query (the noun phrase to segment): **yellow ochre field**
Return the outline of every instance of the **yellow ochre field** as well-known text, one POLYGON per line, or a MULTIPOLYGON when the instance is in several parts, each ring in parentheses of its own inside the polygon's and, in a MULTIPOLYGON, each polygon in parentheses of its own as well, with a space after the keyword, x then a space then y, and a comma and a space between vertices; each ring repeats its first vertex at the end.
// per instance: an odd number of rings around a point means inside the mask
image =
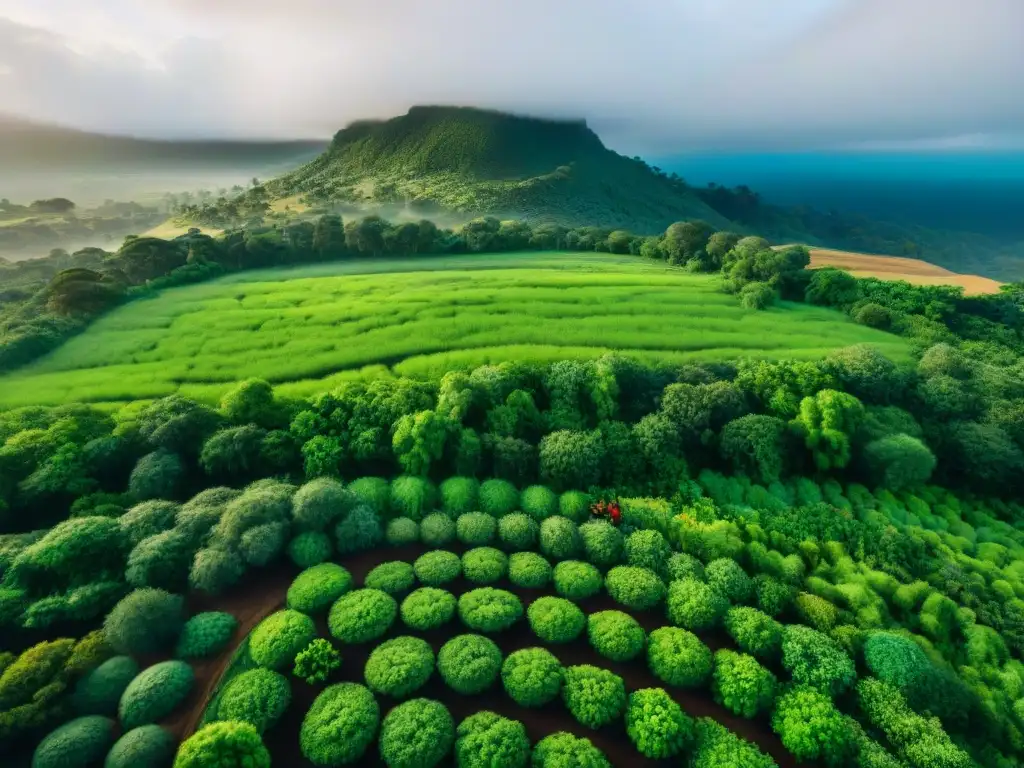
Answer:
POLYGON ((949 285, 964 287, 966 295, 976 295, 998 293, 1002 282, 981 276, 960 274, 922 260, 912 258, 874 255, 823 248, 810 247, 811 259, 811 268, 834 267, 846 270, 858 277, 874 277, 884 280, 903 280, 918 285, 949 285))

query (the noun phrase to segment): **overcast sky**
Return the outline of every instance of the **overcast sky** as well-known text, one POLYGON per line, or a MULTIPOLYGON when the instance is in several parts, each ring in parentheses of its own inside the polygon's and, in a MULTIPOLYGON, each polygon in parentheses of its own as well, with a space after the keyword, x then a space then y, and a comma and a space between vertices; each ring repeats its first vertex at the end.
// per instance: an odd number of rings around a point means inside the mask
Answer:
POLYGON ((584 116, 612 147, 629 152, 771 148, 1024 146, 1024 0, 435 0, 0 0, 0 110, 25 117, 100 131, 159 137, 323 137, 355 118, 393 116, 418 103, 470 104, 554 116, 584 116))

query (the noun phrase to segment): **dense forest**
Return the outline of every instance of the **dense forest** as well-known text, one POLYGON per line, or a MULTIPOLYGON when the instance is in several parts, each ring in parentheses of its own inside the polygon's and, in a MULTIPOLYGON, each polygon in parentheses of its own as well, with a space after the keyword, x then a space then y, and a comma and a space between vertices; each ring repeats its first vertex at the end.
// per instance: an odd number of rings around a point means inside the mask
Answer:
MULTIPOLYGON (((131 658, 148 659, 183 638, 180 595, 223 595, 285 558, 301 568, 391 543, 441 544, 488 517, 506 551, 536 550, 555 561, 579 549, 614 600, 642 611, 662 603, 672 626, 705 637, 720 631, 737 650, 711 654, 703 644, 675 651, 695 678, 665 670, 653 631, 650 670, 669 685, 710 684, 714 699, 743 717, 765 717, 790 756, 831 766, 1008 768, 1024 759, 1024 518, 1019 481, 1024 468, 1024 286, 1009 286, 998 295, 967 298, 958 290, 858 279, 836 269, 809 270, 805 247, 779 248, 693 221, 675 223, 659 236, 478 218, 456 232, 431 224, 321 218, 210 237, 195 231, 174 240, 131 238, 115 253, 79 252, 79 265, 50 274, 25 272, 28 289, 5 316, 5 368, 30 360, 114 305, 150 291, 252 267, 393 254, 575 248, 631 254, 691 271, 721 273, 721 286, 754 312, 782 299, 836 308, 859 323, 904 335, 916 349, 912 363, 895 363, 869 347, 844 348, 818 361, 751 361, 651 366, 614 353, 596 360, 527 365, 513 361, 446 373, 441 379, 386 378, 356 383, 304 400, 281 398, 265 380, 244 381, 214 405, 178 395, 109 409, 83 404, 0 412, 0 620, 8 651, 0 655, 0 739, 25 751, 47 733, 36 759, 47 765, 78 745, 106 753, 113 734, 90 695, 121 658, 120 716, 127 738, 159 715, 139 715, 146 690, 180 702, 191 678, 182 661, 161 662, 140 673, 131 658), (611 519, 587 522, 591 501, 611 519)), ((693 766, 768 766, 772 758, 729 741, 705 721, 688 741, 693 766)), ((233 717, 184 741, 176 764, 200 766, 206 738, 236 746, 233 717)), ((564 693, 570 713, 583 724, 606 722, 604 711, 564 693)), ((288 647, 304 676, 319 652, 288 647)), ((270 760, 257 732, 245 731, 245 750, 270 760)), ((263 635, 289 636, 288 617, 272 618, 263 635)), ((591 685, 573 682, 581 667, 569 667, 566 692, 591 685)), ((325 744, 306 739, 302 754, 318 755, 325 744)), ((537 635, 556 631, 533 616, 537 635)), ((598 669, 592 684, 614 683, 598 669)))

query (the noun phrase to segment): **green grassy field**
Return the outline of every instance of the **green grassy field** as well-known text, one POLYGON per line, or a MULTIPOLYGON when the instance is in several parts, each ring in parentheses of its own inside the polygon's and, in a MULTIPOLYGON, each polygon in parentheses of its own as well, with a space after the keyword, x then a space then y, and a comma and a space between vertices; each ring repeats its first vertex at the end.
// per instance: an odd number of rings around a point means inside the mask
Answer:
POLYGON ((816 358, 837 347, 870 342, 894 359, 907 356, 907 344, 898 337, 855 324, 834 311, 797 304, 784 304, 761 313, 742 309, 736 298, 719 292, 717 276, 694 275, 632 257, 603 254, 522 253, 341 262, 307 267, 241 273, 210 283, 167 290, 156 297, 131 303, 101 318, 86 331, 36 363, 0 379, 0 406, 88 401, 111 402, 158 397, 178 391, 212 401, 239 379, 262 376, 290 394, 310 394, 350 378, 394 374, 433 375, 448 369, 511 359, 546 361, 569 357, 589 358, 614 349, 646 359, 703 360, 754 357, 816 358))

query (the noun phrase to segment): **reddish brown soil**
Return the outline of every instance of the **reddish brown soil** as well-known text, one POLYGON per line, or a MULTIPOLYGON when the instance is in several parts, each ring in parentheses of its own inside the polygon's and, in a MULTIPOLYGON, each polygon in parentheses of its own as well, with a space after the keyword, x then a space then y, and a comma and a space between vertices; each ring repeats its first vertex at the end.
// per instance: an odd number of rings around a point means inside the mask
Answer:
MULTIPOLYGON (((646 759, 632 747, 621 721, 594 731, 578 723, 558 700, 541 709, 522 708, 504 694, 500 681, 489 691, 477 696, 464 696, 451 691, 436 672, 427 685, 413 696, 436 699, 448 707, 457 723, 474 712, 490 710, 523 723, 532 743, 551 733, 564 730, 589 739, 617 766, 655 766, 669 761, 646 759)), ((239 619, 239 627, 228 649, 212 660, 192 664, 197 676, 196 690, 177 716, 164 724, 181 740, 194 732, 206 704, 229 663, 236 647, 258 621, 283 605, 287 588, 296 574, 293 567, 283 565, 252 576, 245 585, 219 598, 195 598, 189 611, 214 610, 230 612, 239 619)), ((738 717, 713 701, 707 690, 666 689, 692 717, 707 716, 719 722, 772 756, 781 768, 797 767, 797 762, 770 728, 767 716, 751 720, 738 717)), ((325 685, 310 686, 292 677, 293 700, 282 720, 263 735, 275 765, 311 767, 299 749, 299 731, 306 712, 325 685)), ((592 664, 612 671, 623 678, 628 690, 666 686, 647 670, 644 657, 625 663, 614 663, 602 657, 589 647, 584 633, 575 643, 548 647, 564 665, 592 664)), ((436 652, 447 639, 467 631, 455 618, 450 626, 427 633, 412 632, 398 620, 383 639, 364 645, 336 645, 343 655, 343 664, 330 683, 349 681, 364 684, 363 671, 368 654, 381 640, 413 633, 427 640, 436 652)), ((344 559, 344 564, 359 585, 374 566, 388 560, 413 560, 427 548, 417 545, 392 549, 380 549, 344 559)), ((506 655, 520 648, 544 645, 531 631, 525 617, 513 629, 491 636, 506 655)), ((579 603, 585 612, 622 608, 603 594, 579 603)), ((667 624, 661 612, 633 612, 647 632, 667 624)), ((551 590, 523 590, 504 582, 498 585, 519 595, 525 606, 551 590)), ((734 646, 730 638, 721 634, 702 635, 702 639, 712 650, 734 646)), ((376 740, 358 765, 381 766, 376 740)), ((476 586, 462 579, 445 587, 457 595, 476 586)), ((397 701, 378 695, 383 716, 397 701)), ((330 639, 325 616, 317 618, 320 635, 330 639)))

